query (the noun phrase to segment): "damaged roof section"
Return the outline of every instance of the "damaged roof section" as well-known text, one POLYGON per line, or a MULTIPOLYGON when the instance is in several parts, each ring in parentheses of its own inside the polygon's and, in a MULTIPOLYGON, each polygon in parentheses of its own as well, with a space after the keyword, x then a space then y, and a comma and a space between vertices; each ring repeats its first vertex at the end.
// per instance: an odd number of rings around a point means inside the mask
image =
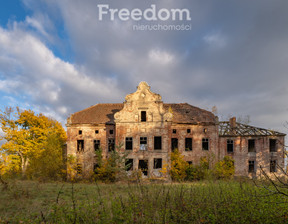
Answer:
POLYGON ((272 130, 265 129, 252 126, 236 122, 226 121, 228 122, 219 122, 219 135, 220 137, 239 136, 284 136, 287 134, 282 133, 272 130))
MULTIPOLYGON (((114 114, 119 111, 123 109, 123 103, 118 103, 114 104, 97 104, 81 111, 75 113, 70 116, 67 120, 68 124, 115 124, 114 114)), ((216 118, 214 114, 210 112, 197 107, 195 107, 186 103, 172 104, 167 104, 163 104, 165 110, 168 111, 170 107, 172 110, 173 117, 172 121, 175 123, 183 124, 195 124, 204 123, 215 124, 216 118)))

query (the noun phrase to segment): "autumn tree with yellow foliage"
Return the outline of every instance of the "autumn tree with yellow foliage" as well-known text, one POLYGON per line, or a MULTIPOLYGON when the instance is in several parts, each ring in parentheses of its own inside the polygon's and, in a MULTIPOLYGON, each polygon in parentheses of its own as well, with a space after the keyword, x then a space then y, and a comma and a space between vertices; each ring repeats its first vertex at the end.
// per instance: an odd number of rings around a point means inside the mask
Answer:
POLYGON ((5 111, 0 111, 0 123, 3 134, 0 138, 4 142, 0 148, 0 173, 2 176, 17 172, 21 173, 23 177, 44 177, 53 178, 61 172, 61 167, 63 170, 63 146, 66 140, 66 133, 61 124, 58 122, 41 114, 36 114, 30 110, 21 110, 18 108, 6 108, 5 111))

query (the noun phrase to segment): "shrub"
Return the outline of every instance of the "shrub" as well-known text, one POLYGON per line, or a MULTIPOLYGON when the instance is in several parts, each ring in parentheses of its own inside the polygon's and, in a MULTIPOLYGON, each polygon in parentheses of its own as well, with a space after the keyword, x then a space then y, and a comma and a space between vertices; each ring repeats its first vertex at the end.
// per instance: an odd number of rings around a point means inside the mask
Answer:
POLYGON ((226 155, 223 159, 216 163, 214 171, 216 178, 221 179, 226 179, 231 178, 234 174, 235 172, 234 161, 231 157, 227 156, 226 155))

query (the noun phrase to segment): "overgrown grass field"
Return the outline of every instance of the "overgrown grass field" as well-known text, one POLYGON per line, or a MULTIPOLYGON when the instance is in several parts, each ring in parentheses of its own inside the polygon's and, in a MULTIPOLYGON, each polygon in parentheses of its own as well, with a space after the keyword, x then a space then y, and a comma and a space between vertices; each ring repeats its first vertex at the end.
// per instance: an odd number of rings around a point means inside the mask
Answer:
POLYGON ((137 183, 131 184, 118 184, 50 183, 43 183, 28 181, 9 181, 9 186, 5 190, 0 184, 0 223, 288 223, 288 198, 278 194, 274 194, 262 188, 256 187, 252 182, 222 181, 205 181, 192 183, 154 184, 137 183))

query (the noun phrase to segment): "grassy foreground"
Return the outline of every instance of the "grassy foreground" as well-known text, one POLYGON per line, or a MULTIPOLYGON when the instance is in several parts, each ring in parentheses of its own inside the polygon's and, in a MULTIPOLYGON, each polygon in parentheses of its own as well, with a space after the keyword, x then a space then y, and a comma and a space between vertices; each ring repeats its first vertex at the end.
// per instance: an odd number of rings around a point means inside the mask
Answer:
POLYGON ((255 187, 253 183, 230 181, 202 182, 178 184, 112 184, 108 185, 102 184, 41 183, 29 181, 14 181, 9 183, 9 188, 4 190, 0 184, 0 223, 288 223, 288 198, 277 194, 270 194, 267 190, 255 187))

